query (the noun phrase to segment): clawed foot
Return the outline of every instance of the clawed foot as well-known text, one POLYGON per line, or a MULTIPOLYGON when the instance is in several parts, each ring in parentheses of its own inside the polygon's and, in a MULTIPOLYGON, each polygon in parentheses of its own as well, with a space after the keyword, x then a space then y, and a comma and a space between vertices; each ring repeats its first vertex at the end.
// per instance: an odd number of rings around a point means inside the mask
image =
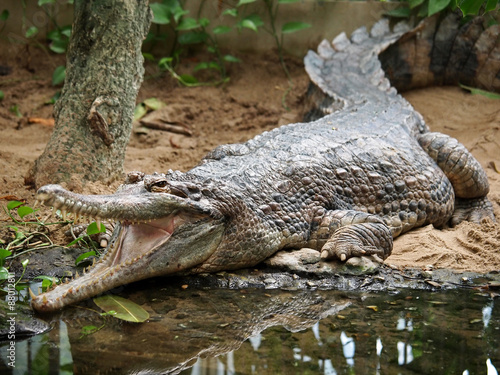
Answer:
POLYGON ((321 258, 325 260, 334 259, 338 259, 343 262, 353 257, 358 257, 370 255, 375 255, 383 259, 385 259, 390 253, 390 251, 387 255, 385 249, 378 248, 374 246, 361 246, 354 244, 341 244, 335 243, 328 241, 323 247, 321 251, 321 258))
POLYGON ((495 217, 493 212, 493 208, 491 202, 485 197, 477 199, 456 199, 455 204, 455 210, 451 218, 447 224, 451 227, 455 227, 463 221, 467 221, 472 222, 479 224, 484 220, 490 220, 495 222, 495 217))

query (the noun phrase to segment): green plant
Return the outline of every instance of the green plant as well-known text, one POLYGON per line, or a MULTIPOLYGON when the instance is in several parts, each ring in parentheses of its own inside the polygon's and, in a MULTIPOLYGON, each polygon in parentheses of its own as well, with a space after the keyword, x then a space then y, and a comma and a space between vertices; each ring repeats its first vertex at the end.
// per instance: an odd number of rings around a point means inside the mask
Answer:
POLYGON ((0 33, 2 33, 5 28, 6 24, 6 21, 9 19, 10 15, 9 11, 6 9, 4 9, 0 14, 0 21, 2 25, 0 29, 0 33))
MULTIPOLYGON (((39 215, 39 210, 29 206, 20 201, 9 201, 3 209, 14 224, 6 226, 13 235, 13 238, 9 241, 0 240, 0 281, 0 285, 8 279, 10 264, 13 260, 34 250, 47 249, 56 246, 49 237, 50 232, 48 228, 54 225, 65 225, 70 223, 59 210, 55 210, 49 217, 53 215, 63 220, 57 220, 53 222, 47 222, 48 217, 43 221, 39 215)), ((97 245, 88 237, 94 234, 104 232, 105 228, 102 223, 98 229, 96 221, 87 227, 86 236, 79 237, 66 246, 70 246, 76 243, 81 243, 86 247, 92 249, 77 257, 75 264, 79 265, 91 256, 99 256, 97 245)), ((46 276, 40 276, 36 278, 42 280, 42 290, 50 289, 54 285, 60 282, 57 278, 46 276)), ((22 275, 15 284, 18 289, 27 287, 19 284, 25 272, 30 260, 26 259, 21 262, 23 269, 22 275)))
POLYGON ((419 18, 426 18, 444 10, 452 11, 458 8, 462 13, 464 17, 471 16, 475 16, 495 11, 497 8, 499 0, 409 0, 408 3, 403 6, 387 12, 386 15, 394 17, 405 18, 415 15, 419 18))
MULTIPOLYGON (((211 20, 202 16, 206 0, 201 0, 196 17, 189 17, 189 11, 183 8, 183 3, 177 0, 165 0, 161 3, 150 4, 154 14, 153 23, 159 25, 170 25, 174 34, 174 41, 171 52, 167 56, 160 59, 158 65, 160 69, 168 72, 181 83, 187 86, 194 86, 225 83, 229 80, 226 63, 239 63, 241 59, 229 54, 223 54, 219 46, 218 36, 230 32, 235 29, 247 28, 256 31, 263 23, 259 16, 255 14, 244 16, 243 6, 254 1, 240 0, 234 8, 224 10, 220 15, 226 20, 234 17, 233 26, 225 25, 213 26, 211 20), (201 62, 194 67, 193 71, 210 70, 216 72, 219 77, 208 82, 200 82, 193 75, 185 74, 179 74, 175 72, 183 47, 202 43, 213 58, 208 61, 201 62)), ((156 33, 162 36, 155 39, 160 41, 165 35, 156 33)), ((150 60, 152 55, 146 55, 150 60)))
POLYGON ((275 41, 277 47, 281 65, 290 83, 292 80, 284 59, 283 50, 283 41, 284 35, 294 33, 311 27, 311 24, 296 21, 285 23, 282 27, 279 33, 276 26, 276 22, 280 5, 283 4, 295 3, 300 0, 264 0, 270 23, 271 29, 264 28, 264 30, 271 34, 275 41))

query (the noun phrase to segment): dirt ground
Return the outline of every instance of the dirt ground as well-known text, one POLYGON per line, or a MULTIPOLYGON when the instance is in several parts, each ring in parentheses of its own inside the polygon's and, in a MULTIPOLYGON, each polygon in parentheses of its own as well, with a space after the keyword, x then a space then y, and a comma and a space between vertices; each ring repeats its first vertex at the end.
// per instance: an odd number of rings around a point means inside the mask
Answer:
MULTIPOLYGON (((288 63, 294 80, 294 87, 286 98, 286 104, 292 110, 288 111, 282 106, 282 98, 288 86, 275 52, 264 55, 238 55, 244 62, 230 66, 230 82, 223 87, 207 87, 189 88, 181 87, 168 75, 157 76, 154 67, 147 68, 147 77, 140 91, 138 103, 153 96, 168 104, 168 114, 173 120, 187 124, 194 131, 191 137, 158 130, 135 128, 126 154, 125 171, 161 172, 171 169, 187 170, 197 164, 204 154, 219 144, 241 142, 278 125, 300 121, 308 79, 300 60, 289 59, 288 63)), ((53 88, 50 83, 53 69, 63 63, 60 56, 49 57, 34 50, 23 50, 15 55, 0 56, 0 65, 11 66, 11 73, 0 77, 0 88, 6 96, 0 104, 0 205, 5 206, 7 200, 15 198, 33 204, 34 191, 24 185, 24 177, 37 156, 41 155, 53 128, 49 125, 25 123, 28 117, 51 118, 53 106, 45 103, 61 88, 53 88), (13 113, 16 105, 22 118, 13 113)), ((489 197, 494 205, 496 216, 500 218, 500 101, 478 96, 474 96, 452 87, 448 88, 431 88, 403 94, 425 118, 433 131, 441 131, 457 138, 471 151, 487 171, 491 187, 489 197)), ((498 223, 487 222, 482 225, 463 223, 454 229, 437 230, 429 226, 405 234, 396 240, 393 253, 385 262, 400 267, 424 267, 449 268, 459 271, 474 271, 479 272, 500 271, 500 219, 498 223)), ((109 186, 96 183, 86 185, 84 192, 89 193, 113 192, 120 182, 109 186)), ((197 58, 191 58, 184 67, 188 72, 197 62, 197 58)), ((0 225, 5 225, 7 221, 3 208, 0 213, 0 225)))

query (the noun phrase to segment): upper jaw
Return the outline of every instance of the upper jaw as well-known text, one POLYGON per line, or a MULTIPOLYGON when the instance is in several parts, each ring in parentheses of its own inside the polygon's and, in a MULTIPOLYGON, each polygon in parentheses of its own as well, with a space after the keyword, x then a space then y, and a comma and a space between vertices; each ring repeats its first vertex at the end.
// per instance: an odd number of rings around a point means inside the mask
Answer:
POLYGON ((221 214, 207 203, 184 198, 166 193, 151 193, 144 188, 143 183, 122 187, 116 194, 108 195, 84 195, 71 192, 66 190, 59 185, 45 185, 37 191, 35 199, 47 206, 51 206, 55 209, 59 209, 64 217, 69 213, 74 213, 76 221, 81 218, 115 220, 137 222, 158 219, 175 210, 182 210, 210 215, 216 219, 222 218, 221 214))
POLYGON ((164 193, 151 193, 142 188, 135 186, 124 189, 117 194, 100 196, 87 196, 69 192, 57 185, 47 185, 38 191, 36 198, 47 205, 53 205, 63 211, 98 218, 119 220, 111 242, 104 256, 89 273, 67 284, 63 284, 48 292, 32 299, 33 308, 40 311, 52 311, 93 296, 120 285, 147 278, 187 270, 203 262, 214 252, 221 241, 225 226, 221 215, 205 203, 198 202, 164 193))

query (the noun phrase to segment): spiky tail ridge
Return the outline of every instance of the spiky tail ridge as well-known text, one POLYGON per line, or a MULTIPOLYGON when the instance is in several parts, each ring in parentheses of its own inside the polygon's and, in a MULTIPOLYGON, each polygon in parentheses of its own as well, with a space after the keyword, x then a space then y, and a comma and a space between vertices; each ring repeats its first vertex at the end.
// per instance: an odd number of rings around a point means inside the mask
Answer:
MULTIPOLYGON (((306 70, 311 79, 308 97, 314 109, 306 115, 306 120, 310 121, 354 104, 368 100, 378 102, 401 100, 395 89, 400 91, 433 85, 455 85, 459 83, 500 93, 500 25, 485 27, 483 17, 477 17, 465 24, 461 24, 461 16, 455 13, 450 13, 443 17, 437 14, 422 21, 418 26, 411 30, 407 24, 401 23, 390 30, 388 20, 384 19, 375 24, 369 34, 364 26, 354 31, 350 39, 343 33, 336 37, 331 43, 325 40, 318 46, 318 53, 309 51, 304 60, 306 70)), ((402 100, 401 105, 408 105, 402 100)))

